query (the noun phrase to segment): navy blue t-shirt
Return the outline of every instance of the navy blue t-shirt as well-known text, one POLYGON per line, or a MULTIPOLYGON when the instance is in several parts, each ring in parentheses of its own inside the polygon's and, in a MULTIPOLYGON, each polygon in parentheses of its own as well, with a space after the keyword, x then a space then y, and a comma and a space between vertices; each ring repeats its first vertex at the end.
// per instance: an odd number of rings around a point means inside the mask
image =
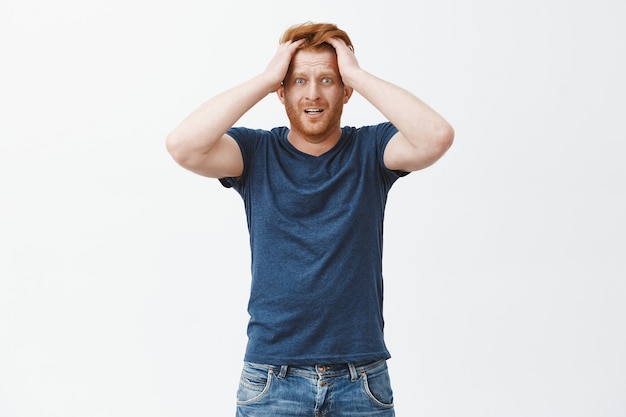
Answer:
POLYGON ((383 286, 382 267, 383 221, 388 192, 401 173, 388 170, 383 163, 384 148, 397 130, 390 122, 359 128, 343 127, 341 139, 332 149, 317 157, 298 151, 287 139, 289 129, 283 126, 269 131, 233 127, 228 133, 239 143, 245 168, 241 177, 221 179, 222 184, 238 191, 244 202, 250 236, 252 281, 249 305, 248 343, 245 356, 246 361, 269 364, 308 365, 323 363, 360 362, 390 357, 383 336, 383 286))

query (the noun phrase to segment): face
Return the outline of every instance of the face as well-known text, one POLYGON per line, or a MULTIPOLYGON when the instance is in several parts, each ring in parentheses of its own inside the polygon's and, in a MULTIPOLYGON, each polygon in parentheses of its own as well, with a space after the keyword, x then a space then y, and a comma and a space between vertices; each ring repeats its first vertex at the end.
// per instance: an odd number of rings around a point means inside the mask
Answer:
POLYGON ((335 51, 325 49, 318 50, 298 50, 292 59, 291 64, 283 85, 278 91, 278 95, 281 101, 285 106, 287 115, 290 120, 292 133, 296 134, 311 142, 319 143, 339 132, 341 116, 344 104, 348 102, 353 89, 344 86, 339 72, 335 51))

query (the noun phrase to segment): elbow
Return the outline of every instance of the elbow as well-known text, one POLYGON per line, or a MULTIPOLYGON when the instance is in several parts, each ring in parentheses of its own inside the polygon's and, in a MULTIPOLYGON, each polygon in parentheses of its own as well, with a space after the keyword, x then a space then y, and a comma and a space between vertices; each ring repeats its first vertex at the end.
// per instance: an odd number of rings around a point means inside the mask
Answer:
POLYGON ((443 120, 440 125, 435 128, 431 137, 430 145, 427 152, 429 156, 425 158, 427 162, 426 162, 425 166, 420 167, 420 169, 433 164, 441 158, 451 147, 454 141, 455 133, 453 127, 443 120))
POLYGON ((176 153, 179 146, 180 141, 175 133, 176 132, 172 132, 167 135, 165 142, 166 149, 170 155, 174 156, 176 153))
POLYGON ((430 151, 432 158, 433 162, 437 160, 445 154, 452 145, 454 141, 455 133, 453 127, 449 123, 442 121, 433 131, 431 138, 430 147, 430 151))
POLYGON ((443 122, 441 126, 438 128, 438 132, 436 136, 437 147, 438 147, 442 156, 446 152, 452 145, 454 141, 455 133, 454 129, 448 122, 443 122))
POLYGON ((182 149, 182 145, 183 141, 176 132, 172 132, 166 137, 165 144, 166 149, 173 159, 179 164, 183 165, 184 161, 184 153, 182 149))
POLYGON ((426 135, 413 141, 407 139, 401 143, 408 145, 395 147, 393 152, 385 153, 386 165, 389 169, 408 172, 417 171, 429 167, 440 159, 448 150, 453 144, 455 133, 451 125, 443 120, 436 125, 431 125, 430 129, 426 135))

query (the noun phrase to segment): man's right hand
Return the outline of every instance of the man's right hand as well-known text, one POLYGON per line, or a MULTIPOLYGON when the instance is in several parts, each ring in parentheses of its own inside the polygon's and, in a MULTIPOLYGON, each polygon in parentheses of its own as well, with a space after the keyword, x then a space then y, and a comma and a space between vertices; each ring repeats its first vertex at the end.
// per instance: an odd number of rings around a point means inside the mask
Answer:
POLYGON ((297 50, 305 41, 305 39, 301 39, 294 42, 288 41, 279 45, 276 53, 261 76, 266 77, 273 89, 271 92, 277 91, 280 87, 287 74, 291 61, 297 50))

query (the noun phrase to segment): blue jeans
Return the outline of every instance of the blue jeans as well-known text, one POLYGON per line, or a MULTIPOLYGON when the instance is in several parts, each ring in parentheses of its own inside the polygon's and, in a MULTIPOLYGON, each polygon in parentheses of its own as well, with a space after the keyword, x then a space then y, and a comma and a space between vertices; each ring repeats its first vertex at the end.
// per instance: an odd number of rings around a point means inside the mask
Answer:
POLYGON ((237 417, 394 417, 393 396, 386 361, 381 360, 367 364, 323 365, 310 366, 264 365, 245 362, 237 394, 237 417))

